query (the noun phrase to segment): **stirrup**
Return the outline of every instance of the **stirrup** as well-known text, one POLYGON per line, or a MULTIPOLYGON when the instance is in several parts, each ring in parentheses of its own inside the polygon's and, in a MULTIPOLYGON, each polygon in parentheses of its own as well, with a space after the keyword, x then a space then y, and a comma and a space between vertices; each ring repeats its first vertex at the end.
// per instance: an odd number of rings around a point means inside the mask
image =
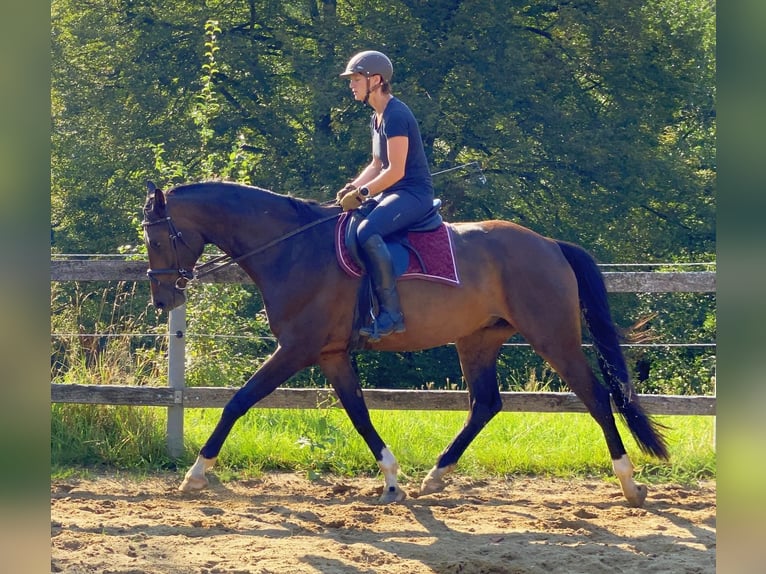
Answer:
POLYGON ((379 321, 380 315, 376 318, 374 318, 371 325, 360 328, 359 332, 362 336, 367 337, 370 342, 377 342, 383 337, 396 333, 402 333, 406 331, 403 319, 401 315, 398 321, 393 319, 390 313, 387 313, 390 320, 390 325, 386 330, 381 330, 379 321))

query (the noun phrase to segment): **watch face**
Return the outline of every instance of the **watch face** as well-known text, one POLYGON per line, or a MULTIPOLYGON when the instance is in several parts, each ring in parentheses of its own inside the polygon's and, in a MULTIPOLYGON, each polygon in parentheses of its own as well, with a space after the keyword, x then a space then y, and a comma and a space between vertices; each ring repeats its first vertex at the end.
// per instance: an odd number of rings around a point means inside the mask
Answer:
POLYGON ((365 186, 360 189, 360 192, 362 196, 367 197, 369 194, 370 193, 368 188, 365 186))

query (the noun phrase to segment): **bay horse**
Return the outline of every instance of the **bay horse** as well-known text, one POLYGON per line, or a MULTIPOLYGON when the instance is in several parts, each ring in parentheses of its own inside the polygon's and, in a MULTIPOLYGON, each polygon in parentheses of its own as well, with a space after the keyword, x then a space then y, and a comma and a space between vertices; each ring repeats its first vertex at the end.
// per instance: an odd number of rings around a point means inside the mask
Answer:
MULTIPOLYGON (((454 343, 469 396, 469 413, 464 425, 421 482, 419 497, 445 489, 447 476, 471 442, 502 406, 495 366, 503 343, 518 332, 570 387, 602 429, 615 473, 629 506, 642 506, 648 493, 645 485, 634 482, 633 467, 616 426, 610 396, 642 451, 662 459, 669 457, 661 426, 644 413, 630 379, 609 308, 604 280, 592 256, 578 245, 545 237, 509 221, 493 220, 448 224, 461 281, 457 286, 428 281, 411 280, 399 283, 402 310, 406 319, 406 331, 363 344, 363 348, 381 351, 416 351, 454 343), (582 317, 591 333, 605 385, 597 379, 582 349, 582 317)), ((143 226, 148 255, 152 302, 157 309, 169 311, 184 303, 186 283, 199 275, 198 261, 206 244, 213 244, 247 273, 261 292, 270 328, 278 342, 276 350, 224 406, 220 419, 179 488, 190 493, 208 486, 206 472, 213 466, 235 421, 290 377, 308 366, 319 365, 356 429, 373 453, 385 481, 381 503, 399 502, 407 496, 398 483, 398 462, 373 426, 350 355, 354 310, 361 280, 342 271, 337 262, 333 235, 340 208, 233 182, 205 181, 178 186, 165 192, 148 181, 143 226)))

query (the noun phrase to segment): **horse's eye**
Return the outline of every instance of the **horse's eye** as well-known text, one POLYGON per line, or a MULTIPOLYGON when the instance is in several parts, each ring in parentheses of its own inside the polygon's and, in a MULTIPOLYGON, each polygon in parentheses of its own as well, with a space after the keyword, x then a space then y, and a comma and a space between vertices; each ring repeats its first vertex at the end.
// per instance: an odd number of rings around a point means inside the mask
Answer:
POLYGON ((157 241, 152 241, 151 240, 150 245, 153 249, 155 249, 159 250, 161 246, 159 242, 157 241))

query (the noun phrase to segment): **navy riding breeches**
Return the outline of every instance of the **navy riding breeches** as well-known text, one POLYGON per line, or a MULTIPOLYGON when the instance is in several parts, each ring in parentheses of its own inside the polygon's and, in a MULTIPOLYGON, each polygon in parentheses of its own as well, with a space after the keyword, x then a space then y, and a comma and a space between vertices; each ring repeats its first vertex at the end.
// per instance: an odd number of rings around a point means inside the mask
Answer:
POLYGON ((425 216, 433 207, 433 198, 425 194, 421 195, 412 194, 406 191, 396 191, 384 194, 378 204, 371 212, 359 225, 357 231, 358 242, 361 246, 372 236, 377 234, 384 238, 395 232, 405 229, 425 216))

